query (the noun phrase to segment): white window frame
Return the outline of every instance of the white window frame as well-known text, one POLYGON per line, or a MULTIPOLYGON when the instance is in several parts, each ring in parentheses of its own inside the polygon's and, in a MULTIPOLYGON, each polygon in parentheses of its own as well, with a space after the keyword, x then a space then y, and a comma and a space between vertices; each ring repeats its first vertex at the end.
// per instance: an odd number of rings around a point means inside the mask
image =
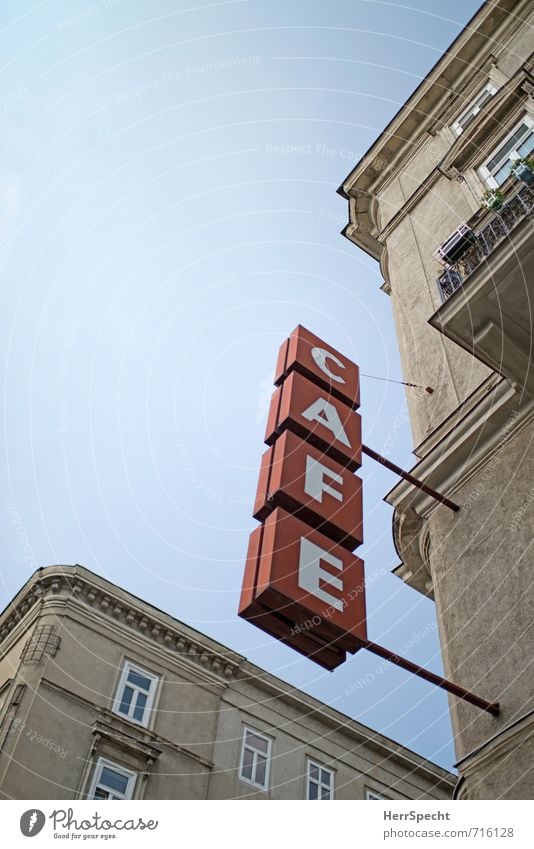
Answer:
POLYGON ((334 800, 334 786, 335 772, 331 769, 312 759, 307 759, 307 766, 306 791, 306 799, 311 801, 310 792, 310 784, 312 783, 318 785, 318 801, 323 800, 322 789, 328 790, 330 794, 328 798, 330 800, 334 800), (311 777, 311 767, 315 767, 320 771, 328 772, 331 780, 329 787, 323 784, 320 778, 317 780, 311 777))
POLYGON ((500 169, 507 160, 514 160, 521 158, 521 154, 515 149, 509 151, 502 159, 499 165, 491 173, 487 166, 490 161, 498 154, 499 150, 505 146, 508 141, 515 133, 522 123, 531 129, 529 134, 525 135, 524 139, 528 138, 530 134, 534 134, 534 118, 526 112, 514 125, 507 135, 494 147, 492 151, 486 158, 484 163, 479 167, 479 172, 485 183, 491 188, 499 188, 499 183, 494 179, 493 174, 500 169))
POLYGON ((267 790, 269 786, 270 770, 272 747, 272 739, 263 733, 250 726, 244 726, 243 729, 239 770, 239 776, 240 780, 258 789, 267 790), (248 732, 266 741, 267 745, 267 752, 265 753, 255 749, 253 745, 246 744, 247 736, 248 732), (244 754, 246 749, 254 753, 253 762, 252 779, 243 775, 244 759, 244 754), (265 776, 264 783, 260 783, 254 780, 256 769, 257 760, 256 755, 266 759, 265 776))
POLYGON ((95 764, 91 783, 87 798, 93 800, 95 797, 95 793, 98 786, 101 786, 118 800, 132 800, 137 777, 137 773, 131 771, 116 763, 105 758, 99 757, 95 764), (128 780, 126 791, 123 795, 101 783, 101 776, 104 768, 110 769, 120 774, 128 780))
POLYGON ((152 716, 152 709, 154 704, 156 693, 160 679, 159 677, 133 662, 125 660, 116 693, 112 708, 113 712, 124 719, 144 727, 148 727, 152 716), (151 683, 148 692, 127 681, 128 675, 132 671, 149 679, 151 683), (144 693, 147 697, 142 719, 140 720, 132 716, 137 703, 136 693, 144 693), (120 708, 123 698, 124 689, 127 686, 134 690, 134 695, 131 700, 128 713, 124 713, 120 708))
POLYGON ((4 706, 6 702, 6 698, 11 684, 13 679, 9 678, 0 686, 0 716, 4 706))
POLYGON ((383 800, 390 801, 389 797, 384 796, 376 791, 366 788, 365 795, 365 800, 383 800))
POLYGON ((455 134, 459 136, 464 132, 465 128, 463 125, 465 121, 471 114, 474 118, 496 93, 498 88, 491 82, 487 82, 478 92, 476 96, 471 100, 469 104, 452 124, 452 128, 455 134), (486 99, 483 104, 479 105, 479 102, 485 92, 490 92, 490 98, 486 99))

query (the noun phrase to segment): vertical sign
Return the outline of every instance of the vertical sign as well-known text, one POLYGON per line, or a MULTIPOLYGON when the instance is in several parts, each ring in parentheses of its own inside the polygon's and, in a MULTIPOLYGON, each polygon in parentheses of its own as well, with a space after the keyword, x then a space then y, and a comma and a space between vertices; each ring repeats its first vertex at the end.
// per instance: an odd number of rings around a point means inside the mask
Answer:
POLYGON ((262 523, 250 537, 239 610, 239 615, 326 668, 333 669, 361 647, 367 636, 365 606, 363 562, 351 552, 362 542, 362 482, 354 473, 361 465, 361 422, 359 414, 359 367, 299 325, 280 348, 275 375, 275 389, 270 406, 265 441, 269 447, 262 460, 253 516, 262 523))

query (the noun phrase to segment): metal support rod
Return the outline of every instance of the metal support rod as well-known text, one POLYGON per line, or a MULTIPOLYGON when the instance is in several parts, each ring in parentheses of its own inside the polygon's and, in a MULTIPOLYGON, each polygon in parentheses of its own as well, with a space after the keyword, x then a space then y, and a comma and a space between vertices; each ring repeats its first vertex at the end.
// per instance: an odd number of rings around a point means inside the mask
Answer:
POLYGON ((462 687, 451 682, 419 666, 404 658, 397 655, 393 652, 368 640, 363 640, 363 647, 383 658, 393 663, 451 693, 459 698, 472 704, 479 708, 488 712, 494 716, 499 715, 499 702, 490 702, 475 695, 462 687))
POLYGON ((459 506, 446 497, 424 483, 388 459, 377 453, 377 452, 365 445, 362 445, 362 452, 386 467, 402 478, 406 480, 455 512, 459 510, 459 506))

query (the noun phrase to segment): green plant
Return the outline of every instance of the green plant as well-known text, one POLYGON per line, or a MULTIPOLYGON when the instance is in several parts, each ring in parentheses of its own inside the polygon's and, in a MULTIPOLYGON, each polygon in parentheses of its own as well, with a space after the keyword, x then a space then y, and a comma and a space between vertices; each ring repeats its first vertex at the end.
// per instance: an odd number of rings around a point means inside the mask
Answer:
POLYGON ((512 164, 510 171, 517 180, 521 180, 521 182, 530 185, 534 182, 534 159, 531 159, 527 156, 522 156, 521 159, 517 159, 512 164))
POLYGON ((504 199, 502 192, 498 188, 493 188, 487 190, 483 195, 481 199, 481 205, 486 208, 491 209, 498 209, 502 206, 504 199))
POLYGON ((528 157, 522 157, 514 161, 511 167, 511 174, 517 179, 527 184, 531 184, 534 183, 534 159, 530 158, 528 157))
POLYGON ((534 172, 534 158, 527 156, 514 160, 511 166, 511 170, 514 171, 519 168, 523 166, 528 168, 534 172))

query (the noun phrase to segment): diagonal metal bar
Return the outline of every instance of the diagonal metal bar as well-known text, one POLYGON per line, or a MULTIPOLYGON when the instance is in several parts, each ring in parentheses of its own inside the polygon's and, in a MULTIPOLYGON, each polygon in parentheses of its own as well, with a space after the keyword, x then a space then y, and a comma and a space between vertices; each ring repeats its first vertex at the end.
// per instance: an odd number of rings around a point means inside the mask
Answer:
POLYGON ((464 688, 424 668, 417 665, 386 648, 367 640, 363 640, 363 647, 398 666, 403 668, 412 673, 447 691, 461 699, 495 716, 499 715, 499 702, 490 702, 477 696, 464 688))
POLYGON ((456 513, 461 508, 457 504, 424 483, 388 459, 384 457, 366 445, 362 445, 362 452, 373 459, 386 467, 398 475, 426 493, 439 502, 443 504, 456 513))

